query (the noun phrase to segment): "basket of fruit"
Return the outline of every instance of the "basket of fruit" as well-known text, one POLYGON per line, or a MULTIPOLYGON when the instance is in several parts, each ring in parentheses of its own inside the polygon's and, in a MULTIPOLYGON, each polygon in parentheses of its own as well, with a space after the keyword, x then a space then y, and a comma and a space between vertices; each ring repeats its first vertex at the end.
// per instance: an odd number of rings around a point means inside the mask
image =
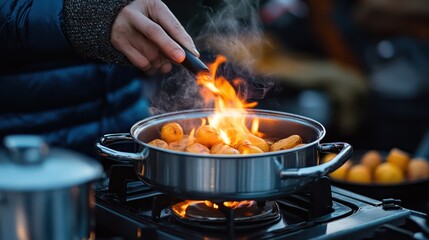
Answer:
MULTIPOLYGON (((411 154, 398 148, 393 148, 388 151, 371 150, 363 151, 356 151, 351 158, 336 170, 329 174, 333 185, 379 200, 390 198, 400 199, 402 202, 402 206, 413 209, 419 210, 423 210, 429 202, 429 198, 425 195, 429 190, 429 160, 425 157, 411 154)), ((336 155, 331 153, 322 156, 322 162, 327 162, 336 155)))

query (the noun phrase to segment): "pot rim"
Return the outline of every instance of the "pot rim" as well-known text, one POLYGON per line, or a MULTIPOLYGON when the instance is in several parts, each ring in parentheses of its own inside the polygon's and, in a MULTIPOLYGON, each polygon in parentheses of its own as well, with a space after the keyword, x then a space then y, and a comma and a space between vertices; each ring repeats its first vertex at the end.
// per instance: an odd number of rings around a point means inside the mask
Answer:
MULTIPOLYGON (((139 134, 146 128, 162 122, 168 122, 169 120, 187 119, 185 116, 192 114, 198 114, 213 113, 215 109, 211 108, 201 108, 199 109, 194 109, 175 111, 156 115, 140 120, 133 125, 130 130, 130 135, 135 142, 142 145, 147 148, 183 156, 187 156, 209 158, 215 158, 238 159, 253 158, 259 156, 269 156, 298 151, 317 144, 323 139, 326 134, 325 127, 319 122, 311 118, 296 114, 271 110, 257 109, 246 109, 246 115, 253 115, 257 116, 263 114, 263 117, 271 117, 280 119, 284 121, 287 119, 313 128, 318 133, 318 137, 314 140, 302 146, 296 147, 292 149, 282 150, 273 152, 269 152, 249 154, 235 154, 231 155, 225 154, 204 154, 185 152, 171 150, 154 146, 144 142, 138 138, 139 134), (172 118, 172 116, 183 116, 180 118, 172 118)), ((234 114, 237 112, 228 113, 227 114, 234 114)), ((228 109, 232 111, 235 109, 228 109)), ((205 115, 209 116, 210 114, 205 115)))

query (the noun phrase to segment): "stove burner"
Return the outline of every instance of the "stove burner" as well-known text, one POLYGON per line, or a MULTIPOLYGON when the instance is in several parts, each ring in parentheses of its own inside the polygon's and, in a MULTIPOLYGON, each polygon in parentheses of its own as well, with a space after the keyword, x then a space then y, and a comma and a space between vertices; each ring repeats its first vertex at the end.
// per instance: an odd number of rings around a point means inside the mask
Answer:
POLYGON ((171 207, 172 215, 177 222, 185 225, 204 229, 217 230, 226 229, 230 224, 234 224, 235 230, 244 230, 254 228, 266 227, 275 223, 281 219, 281 215, 277 203, 273 201, 260 202, 252 201, 246 201, 246 203, 234 208, 228 207, 224 203, 214 204, 208 201, 185 201, 180 203, 176 204, 171 207))

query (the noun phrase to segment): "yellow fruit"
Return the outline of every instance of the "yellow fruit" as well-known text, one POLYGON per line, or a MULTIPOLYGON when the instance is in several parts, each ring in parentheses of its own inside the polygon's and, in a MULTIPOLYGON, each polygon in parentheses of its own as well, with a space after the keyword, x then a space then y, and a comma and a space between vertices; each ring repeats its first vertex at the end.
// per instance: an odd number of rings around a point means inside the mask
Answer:
POLYGON ((415 158, 409 161, 407 172, 407 179, 413 181, 411 180, 416 180, 428 178, 429 176, 429 163, 426 159, 420 158, 415 158))
POLYGON ((382 161, 383 160, 381 155, 378 151, 374 150, 372 150, 367 152, 361 157, 360 163, 367 166, 371 171, 372 172, 382 161))
POLYGON ((210 153, 213 154, 240 154, 240 152, 236 149, 232 147, 229 145, 223 143, 219 143, 214 145, 213 145, 210 150, 210 153))
POLYGON ((408 164, 411 159, 410 155, 406 152, 397 148, 392 148, 388 154, 386 158, 386 161, 393 164, 397 166, 405 173, 407 169, 408 165, 408 164))
MULTIPOLYGON (((352 164, 351 161, 346 161, 345 163, 334 171, 329 174, 330 177, 337 180, 345 180, 346 175, 348 170, 352 164)), ((334 153, 333 155, 335 155, 334 153)))
POLYGON ((168 143, 175 142, 181 140, 184 134, 182 127, 177 123, 175 122, 171 122, 162 126, 160 136, 161 134, 161 139, 168 143))
POLYGON ((239 142, 242 143, 238 146, 237 147, 237 148, 241 154, 250 154, 259 153, 263 153, 263 151, 259 148, 251 144, 252 143, 248 140, 244 140, 239 142))
POLYGON ((262 150, 262 151, 267 152, 271 149, 270 148, 266 141, 250 133, 241 133, 236 135, 235 137, 235 141, 237 141, 233 144, 236 146, 242 145, 239 143, 243 141, 243 140, 247 140, 250 141, 251 144, 257 147, 262 150))
POLYGON ((194 143, 192 144, 187 146, 185 149, 186 152, 196 153, 203 154, 210 154, 210 150, 205 146, 199 143, 194 143))
POLYGON ((292 135, 288 137, 280 140, 274 143, 270 146, 270 151, 276 151, 285 150, 293 148, 302 143, 302 138, 298 135, 292 135))
POLYGON ((372 177, 370 169, 365 165, 361 164, 357 164, 350 167, 346 176, 346 180, 350 182, 357 183, 371 183, 372 181, 372 177))
POLYGON ((168 144, 164 141, 160 139, 155 139, 151 141, 148 144, 158 147, 163 148, 167 148, 168 146, 168 144))
POLYGON ((325 154, 322 158, 321 163, 325 163, 330 161, 338 154, 332 153, 327 153, 329 154, 325 154))
POLYGON ((403 171, 396 165, 392 163, 388 162, 385 162, 376 167, 376 168, 374 172, 374 181, 377 183, 387 184, 392 183, 398 183, 404 181, 405 177, 403 171))
POLYGON ((220 131, 216 128, 212 126, 208 125, 204 125, 200 127, 199 127, 196 132, 196 141, 201 144, 204 145, 209 148, 214 145, 220 143, 224 142, 223 141, 221 137, 220 131))

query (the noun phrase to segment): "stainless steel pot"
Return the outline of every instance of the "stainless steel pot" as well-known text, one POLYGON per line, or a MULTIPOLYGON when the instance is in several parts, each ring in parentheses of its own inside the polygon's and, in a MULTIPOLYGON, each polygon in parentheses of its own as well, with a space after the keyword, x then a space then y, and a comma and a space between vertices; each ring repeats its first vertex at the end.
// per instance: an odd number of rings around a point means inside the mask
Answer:
MULTIPOLYGON (((341 142, 335 143, 319 143, 326 133, 323 125, 314 120, 301 116, 287 113, 263 110, 250 110, 245 118, 249 125, 254 118, 260 118, 260 131, 272 137, 285 137, 295 134, 299 134, 307 145, 288 150, 249 155, 207 155, 173 151, 152 146, 147 142, 159 137, 160 128, 166 123, 174 121, 180 123, 188 133, 191 127, 199 126, 201 119, 213 114, 213 109, 198 109, 168 113, 147 118, 136 123, 131 128, 130 133, 108 134, 101 137, 96 144, 96 149, 101 156, 123 162, 134 162, 136 173, 142 181, 157 190, 183 198, 190 199, 206 199, 216 201, 254 199, 253 200, 274 198, 297 191, 318 178, 332 172, 344 163, 352 155, 352 148, 349 144, 341 142), (138 151, 134 153, 118 151, 108 147, 110 145, 125 142, 137 143, 138 151), (335 152, 339 154, 330 162, 319 165, 319 154, 323 152, 335 152)), ((231 117, 231 113, 225 115, 231 117)))
POLYGON ((94 226, 91 183, 102 175, 102 167, 95 161, 78 154, 62 149, 49 149, 40 137, 32 135, 15 135, 5 137, 5 145, 9 151, 0 151, 0 239, 6 239, 10 240, 17 239, 89 239, 90 233, 94 226))

